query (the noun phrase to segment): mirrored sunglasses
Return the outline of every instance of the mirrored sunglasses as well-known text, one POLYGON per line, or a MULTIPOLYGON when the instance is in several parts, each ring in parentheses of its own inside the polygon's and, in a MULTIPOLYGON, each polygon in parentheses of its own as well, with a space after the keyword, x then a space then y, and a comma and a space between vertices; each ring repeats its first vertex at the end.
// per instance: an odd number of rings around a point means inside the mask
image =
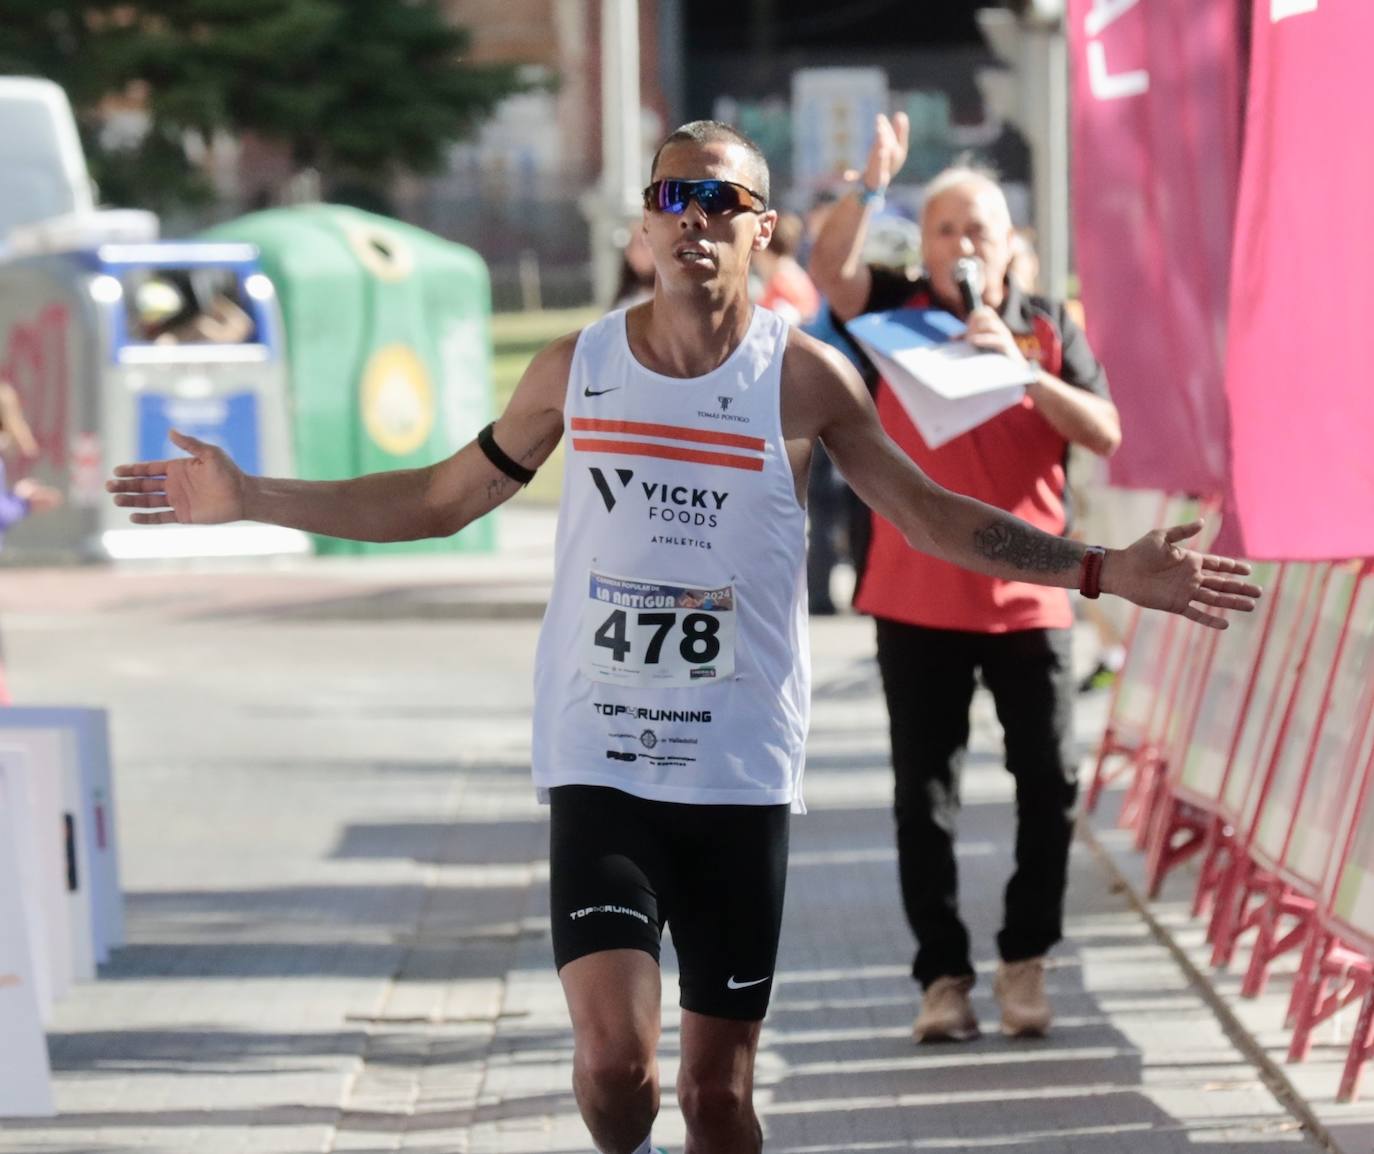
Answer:
POLYGON ((749 188, 734 182, 714 179, 694 180, 665 179, 652 182, 644 191, 644 204, 649 210, 680 214, 684 212, 691 201, 695 200, 709 217, 736 211, 746 211, 760 213, 767 211, 766 199, 749 188))

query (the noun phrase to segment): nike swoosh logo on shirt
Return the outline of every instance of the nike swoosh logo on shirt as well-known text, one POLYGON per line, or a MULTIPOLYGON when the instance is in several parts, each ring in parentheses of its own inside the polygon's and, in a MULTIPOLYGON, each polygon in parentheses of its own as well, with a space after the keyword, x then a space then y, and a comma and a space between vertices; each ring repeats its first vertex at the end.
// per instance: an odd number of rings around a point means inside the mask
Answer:
POLYGON ((611 391, 615 391, 621 386, 614 386, 609 388, 597 390, 593 390, 588 387, 584 387, 584 396, 589 398, 599 396, 611 391))
POLYGON ((736 981, 732 974, 727 981, 727 988, 734 990, 742 989, 757 985, 770 980, 771 975, 754 980, 742 982, 736 981))

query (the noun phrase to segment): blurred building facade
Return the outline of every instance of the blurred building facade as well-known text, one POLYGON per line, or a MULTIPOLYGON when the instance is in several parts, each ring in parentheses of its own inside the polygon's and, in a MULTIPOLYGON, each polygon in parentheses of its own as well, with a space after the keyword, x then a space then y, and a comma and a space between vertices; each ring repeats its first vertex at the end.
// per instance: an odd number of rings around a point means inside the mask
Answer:
MULTIPOLYGON (((397 195, 398 212, 415 223, 478 249, 490 264, 496 307, 511 308, 537 303, 550 308, 584 304, 592 299, 587 198, 599 179, 601 160, 602 0, 448 0, 445 6, 454 22, 471 31, 474 63, 517 63, 546 88, 507 99, 474 139, 451 148, 448 171, 438 177, 406 180, 397 195)), ((649 151, 667 129, 671 114, 661 75, 664 55, 662 12, 676 6, 643 0, 638 4, 642 140, 649 151)))
MULTIPOLYGON (((986 80, 1003 67, 987 48, 974 15, 976 0, 914 8, 907 0, 836 4, 828 0, 638 0, 640 100, 644 166, 663 133, 685 120, 712 116, 735 124, 761 144, 773 170, 774 203, 804 210, 821 187, 837 185, 844 163, 861 164, 874 111, 906 109, 912 120, 911 156, 888 198, 892 213, 915 218, 923 181, 957 158, 994 166, 1004 179, 1018 224, 1029 220, 1029 154, 1020 132, 992 111, 996 102, 985 99, 986 80)), ((589 208, 599 180, 602 154, 602 17, 605 0, 444 0, 448 15, 472 34, 472 63, 513 63, 542 88, 507 99, 473 139, 453 145, 443 174, 398 181, 389 205, 399 217, 479 250, 491 268, 496 308, 567 307, 593 302, 589 208)), ((237 146, 232 200, 238 210, 263 205, 271 189, 280 200, 289 166, 267 144, 247 138, 237 146)), ((311 189, 287 189, 286 199, 309 198, 311 189)))

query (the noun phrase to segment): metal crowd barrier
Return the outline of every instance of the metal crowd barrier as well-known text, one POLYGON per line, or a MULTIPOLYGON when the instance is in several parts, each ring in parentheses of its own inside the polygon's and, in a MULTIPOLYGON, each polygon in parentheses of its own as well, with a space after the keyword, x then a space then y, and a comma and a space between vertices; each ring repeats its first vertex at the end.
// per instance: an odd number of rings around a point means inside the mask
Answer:
POLYGON ((1192 915, 1208 914, 1213 966, 1229 966, 1243 938, 1255 933, 1240 993, 1260 995, 1277 958, 1302 950, 1286 1019, 1293 1032, 1290 1061, 1306 1057, 1316 1028, 1347 1004, 1362 1005, 1337 1097, 1353 1099, 1362 1067, 1374 1053, 1374 679, 1374 559, 1256 566, 1256 578, 1267 590, 1256 614, 1232 616, 1229 630, 1218 634, 1165 620, 1140 629, 1150 616, 1140 616, 1133 638, 1144 637, 1144 652, 1124 668, 1089 796, 1093 803, 1112 782, 1125 789, 1121 817, 1147 855, 1147 888, 1153 899, 1169 872, 1191 859, 1199 861, 1192 915))

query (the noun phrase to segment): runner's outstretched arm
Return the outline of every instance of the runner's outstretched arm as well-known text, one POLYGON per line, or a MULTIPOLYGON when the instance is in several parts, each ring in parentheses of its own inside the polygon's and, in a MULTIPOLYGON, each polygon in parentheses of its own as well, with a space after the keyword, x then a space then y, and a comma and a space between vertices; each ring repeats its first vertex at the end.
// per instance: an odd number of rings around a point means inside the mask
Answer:
MULTIPOLYGON (((883 431, 871 398, 853 367, 835 351, 798 333, 789 349, 800 395, 833 461, 861 499, 901 531, 910 546, 971 570, 1005 579, 1072 588, 1078 585, 1086 544, 1043 532, 1007 512, 937 485, 883 431)), ((1178 613, 1204 625, 1224 630, 1228 622, 1216 609, 1249 611, 1262 591, 1242 577, 1251 571, 1245 562, 1189 550, 1181 544, 1200 530, 1201 522, 1148 533, 1125 549, 1108 549, 1100 577, 1102 590, 1151 608, 1178 613)))
MULTIPOLYGON (((426 467, 371 474, 343 481, 311 481, 253 476, 243 473, 221 449, 174 431, 171 439, 191 456, 118 466, 106 487, 117 505, 138 510, 129 519, 140 524, 184 523, 207 524, 252 520, 345 539, 379 542, 449 536, 501 504, 521 487, 494 464, 475 440, 445 460, 426 467)), ((547 459, 562 435, 562 413, 567 379, 576 338, 574 334, 551 343, 534 358, 493 430, 496 447, 517 465, 533 471, 547 459)))

